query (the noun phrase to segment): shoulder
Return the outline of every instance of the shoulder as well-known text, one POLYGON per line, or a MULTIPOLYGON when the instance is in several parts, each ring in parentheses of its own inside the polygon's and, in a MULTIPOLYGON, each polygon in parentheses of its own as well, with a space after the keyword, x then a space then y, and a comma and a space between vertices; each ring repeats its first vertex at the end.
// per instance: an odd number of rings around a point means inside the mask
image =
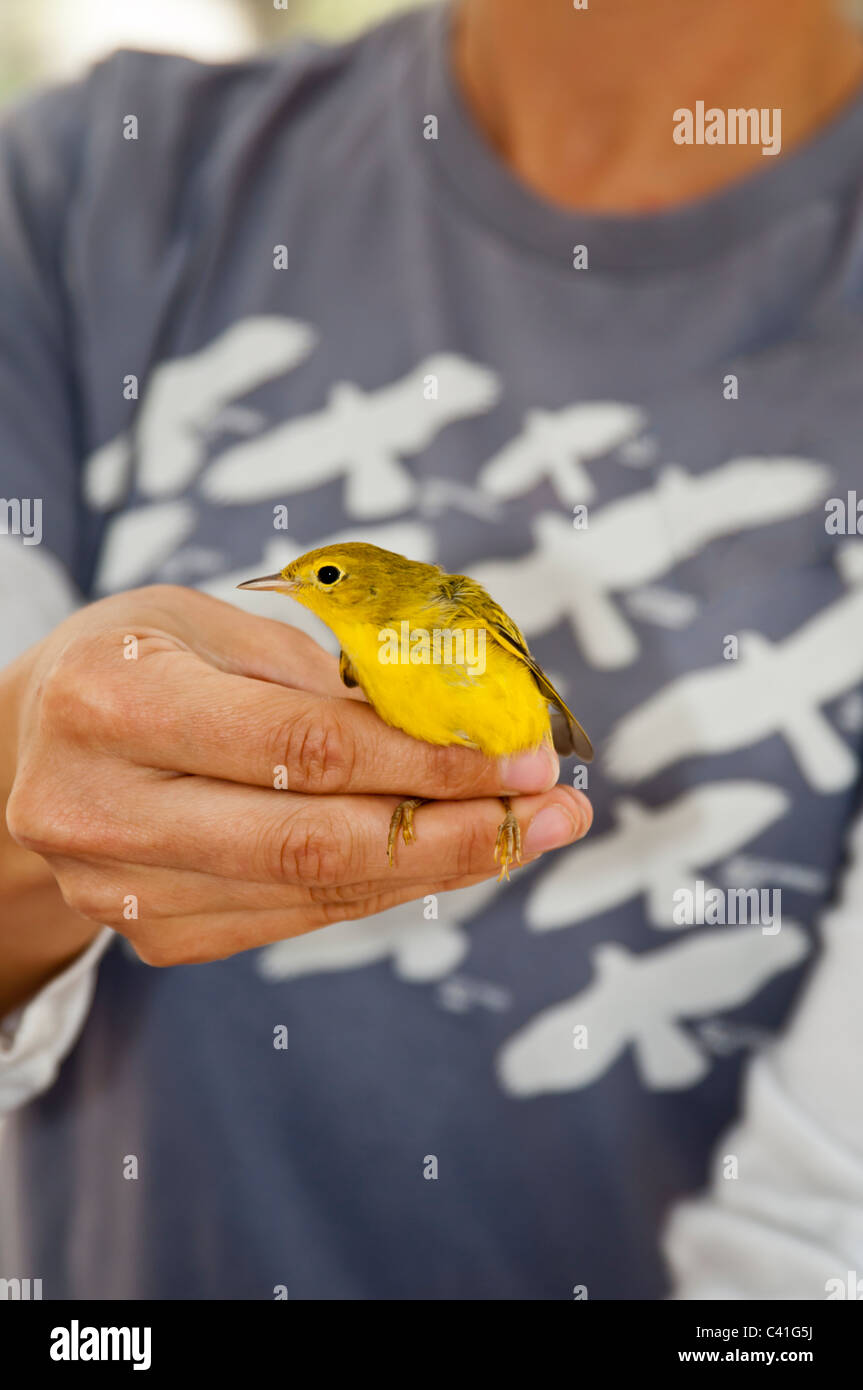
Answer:
POLYGON ((388 70, 397 70, 417 44, 421 16, 409 14, 370 30, 344 43, 329 43, 301 38, 242 60, 224 63, 204 62, 177 55, 121 49, 93 68, 83 84, 86 90, 85 111, 92 123, 135 114, 153 141, 184 136, 188 144, 233 128, 237 120, 247 120, 250 109, 257 111, 281 102, 288 116, 305 104, 316 105, 376 73, 378 82, 385 82, 388 70))
POLYGON ((81 80, 39 91, 9 105, 0 123, 0 139, 33 157, 45 149, 52 165, 93 184, 111 176, 112 166, 133 152, 139 165, 151 165, 167 174, 175 167, 191 168, 216 150, 236 146, 256 135, 264 137, 269 126, 302 125, 309 114, 355 99, 361 90, 369 101, 401 73, 421 42, 425 18, 422 11, 397 17, 346 42, 330 44, 303 38, 239 61, 220 63, 204 62, 177 55, 137 50, 119 50, 97 64, 81 80))

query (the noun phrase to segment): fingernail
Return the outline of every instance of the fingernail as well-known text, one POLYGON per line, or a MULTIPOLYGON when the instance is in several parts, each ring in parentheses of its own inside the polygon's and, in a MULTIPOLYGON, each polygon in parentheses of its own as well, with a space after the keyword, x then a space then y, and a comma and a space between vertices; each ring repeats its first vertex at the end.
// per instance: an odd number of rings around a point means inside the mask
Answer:
POLYGON ((559 806, 547 807, 539 812, 530 825, 525 838, 524 849, 527 854, 537 854, 563 846, 574 840, 578 832, 578 827, 573 817, 559 806))
POLYGON ((512 758, 502 759, 500 763, 501 783, 505 794, 511 792, 541 792, 549 789, 556 783, 559 773, 559 764, 555 755, 548 748, 544 747, 535 752, 522 753, 512 758))

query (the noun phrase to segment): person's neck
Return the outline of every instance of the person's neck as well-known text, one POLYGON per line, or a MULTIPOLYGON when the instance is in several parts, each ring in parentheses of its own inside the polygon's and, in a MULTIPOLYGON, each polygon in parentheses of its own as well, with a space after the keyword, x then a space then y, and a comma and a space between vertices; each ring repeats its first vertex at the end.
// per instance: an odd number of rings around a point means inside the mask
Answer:
POLYGON ((692 110, 697 132, 697 108, 781 110, 781 152, 806 139, 835 114, 863 81, 863 39, 825 0, 726 0, 720 5, 677 0, 590 0, 587 10, 574 9, 569 0, 462 0, 454 19, 455 74, 475 119, 506 163, 529 188, 563 207, 603 213, 638 213, 671 206, 710 193, 768 163, 760 143, 676 143, 674 113, 681 108, 692 110))

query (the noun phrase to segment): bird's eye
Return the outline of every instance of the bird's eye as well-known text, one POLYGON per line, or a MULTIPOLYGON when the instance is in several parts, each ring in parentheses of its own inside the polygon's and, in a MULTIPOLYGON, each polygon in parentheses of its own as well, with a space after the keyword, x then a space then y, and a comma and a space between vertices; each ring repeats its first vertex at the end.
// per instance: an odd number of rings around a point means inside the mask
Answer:
POLYGON ((322 583, 326 585, 332 585, 340 578, 341 572, 335 565, 323 565, 317 572, 317 579, 322 583))

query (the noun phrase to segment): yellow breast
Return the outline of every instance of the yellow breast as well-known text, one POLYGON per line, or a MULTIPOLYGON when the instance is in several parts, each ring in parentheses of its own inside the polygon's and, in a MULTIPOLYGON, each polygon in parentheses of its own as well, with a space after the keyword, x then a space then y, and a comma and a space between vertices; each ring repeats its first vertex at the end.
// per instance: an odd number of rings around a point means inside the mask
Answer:
POLYGON ((463 629, 413 629, 406 622, 382 633, 378 627, 364 624, 338 626, 337 634, 369 701, 384 721, 425 742, 442 745, 459 744, 476 746, 488 756, 499 757, 538 747, 544 740, 551 741, 549 710, 527 666, 496 643, 486 629, 472 625, 463 629))

